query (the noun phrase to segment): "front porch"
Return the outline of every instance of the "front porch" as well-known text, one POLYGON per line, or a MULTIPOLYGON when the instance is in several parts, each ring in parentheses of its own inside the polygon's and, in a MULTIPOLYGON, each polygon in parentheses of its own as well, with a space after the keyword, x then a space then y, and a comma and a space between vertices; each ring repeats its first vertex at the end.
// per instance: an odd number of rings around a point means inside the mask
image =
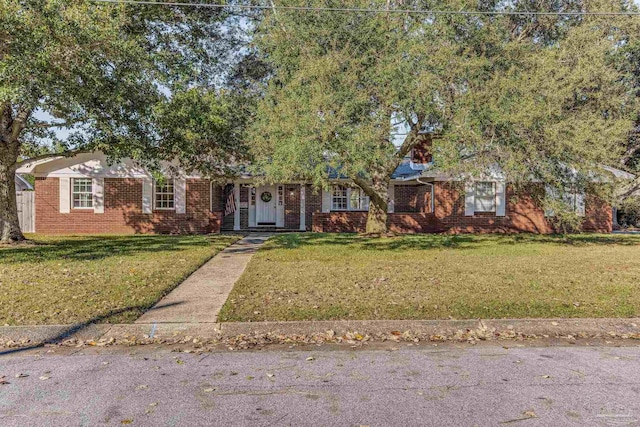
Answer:
POLYGON ((252 182, 234 182, 225 186, 223 192, 223 203, 224 215, 222 225, 222 229, 226 231, 306 231, 310 229, 311 221, 307 221, 307 216, 311 218, 311 212, 307 213, 307 194, 310 189, 305 184, 284 184, 258 185, 252 182))

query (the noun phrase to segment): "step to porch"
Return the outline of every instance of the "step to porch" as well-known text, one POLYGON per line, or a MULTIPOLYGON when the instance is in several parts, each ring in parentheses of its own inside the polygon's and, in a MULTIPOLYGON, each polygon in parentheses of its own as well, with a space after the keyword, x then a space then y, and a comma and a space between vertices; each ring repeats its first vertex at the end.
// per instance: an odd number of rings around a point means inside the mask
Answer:
MULTIPOLYGON (((247 228, 240 230, 235 230, 242 233, 243 232, 257 233, 259 232, 278 233, 282 233, 305 232, 304 230, 296 229, 290 229, 271 227, 250 227, 252 228, 247 228)), ((233 228, 228 228, 226 227, 221 229, 224 232, 234 232, 233 228)))

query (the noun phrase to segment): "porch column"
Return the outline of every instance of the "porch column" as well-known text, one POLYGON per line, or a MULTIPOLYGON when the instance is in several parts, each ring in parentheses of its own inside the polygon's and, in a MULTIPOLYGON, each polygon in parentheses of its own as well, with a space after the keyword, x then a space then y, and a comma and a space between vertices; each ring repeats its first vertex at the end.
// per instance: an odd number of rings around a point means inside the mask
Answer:
POLYGON ((306 189, 306 185, 301 183, 300 188, 300 228, 301 232, 306 230, 306 218, 305 205, 306 189))
POLYGON ((395 187, 393 183, 390 183, 388 189, 388 213, 394 213, 395 211, 395 187))
POLYGON ((234 193, 234 197, 236 208, 234 212, 234 231, 239 231, 240 229, 240 185, 238 181, 234 182, 234 187, 233 189, 234 193))

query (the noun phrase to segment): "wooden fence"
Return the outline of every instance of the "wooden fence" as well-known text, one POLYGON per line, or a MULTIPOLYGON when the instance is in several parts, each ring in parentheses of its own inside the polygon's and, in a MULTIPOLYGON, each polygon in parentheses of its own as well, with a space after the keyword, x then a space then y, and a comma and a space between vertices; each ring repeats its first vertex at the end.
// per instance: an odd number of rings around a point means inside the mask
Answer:
POLYGON ((17 206, 18 214, 21 230, 26 233, 31 233, 35 232, 35 191, 24 191, 22 192, 17 192, 17 206))

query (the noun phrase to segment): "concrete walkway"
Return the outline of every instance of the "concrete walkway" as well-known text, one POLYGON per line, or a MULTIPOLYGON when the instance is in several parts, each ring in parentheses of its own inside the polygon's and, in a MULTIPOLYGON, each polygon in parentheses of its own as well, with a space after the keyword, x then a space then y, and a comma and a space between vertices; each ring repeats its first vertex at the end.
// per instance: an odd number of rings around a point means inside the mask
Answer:
POLYGON ((217 317, 235 283, 244 271, 250 259, 257 250, 271 235, 265 233, 249 235, 222 251, 190 276, 181 284, 135 322, 139 324, 164 323, 213 323, 217 321, 217 317))

